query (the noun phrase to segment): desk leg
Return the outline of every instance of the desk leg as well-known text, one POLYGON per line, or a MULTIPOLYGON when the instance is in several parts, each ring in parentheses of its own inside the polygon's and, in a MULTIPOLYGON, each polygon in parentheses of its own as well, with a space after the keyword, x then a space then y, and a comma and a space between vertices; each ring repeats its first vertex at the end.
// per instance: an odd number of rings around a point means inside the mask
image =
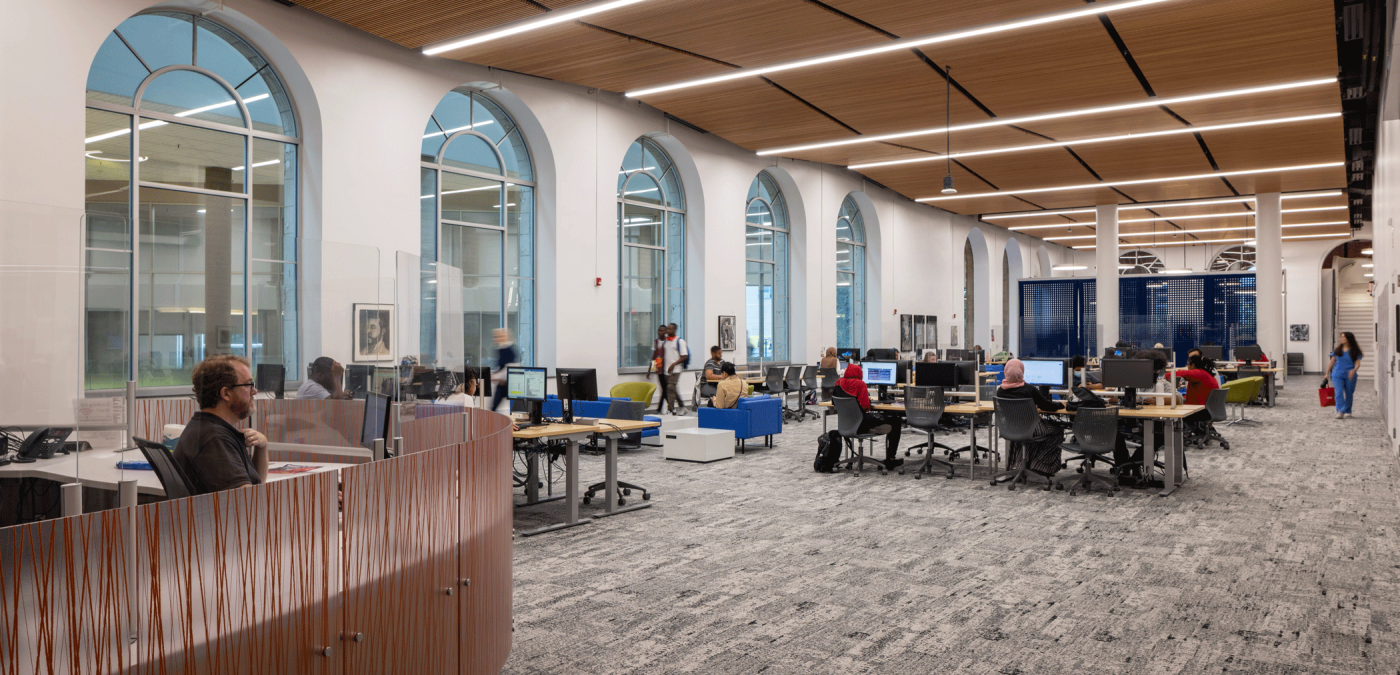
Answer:
POLYGON ((605 480, 605 506, 604 513, 594 515, 593 518, 601 518, 651 507, 651 502, 643 501, 629 506, 619 507, 617 503, 619 492, 617 473, 618 451, 618 438, 610 436, 606 439, 605 480))
POLYGON ((579 507, 578 442, 572 439, 568 441, 566 459, 566 499, 568 503, 567 520, 564 522, 546 526, 532 530, 522 532, 522 536, 529 536, 590 523, 592 519, 586 520, 579 520, 579 507))
POLYGON ((1164 473, 1164 488, 1158 496, 1166 496, 1172 493, 1180 483, 1182 479, 1182 467, 1184 460, 1183 426, 1181 420, 1175 419, 1165 420, 1167 426, 1165 439, 1166 461, 1164 473))
POLYGON ((1276 380, 1276 373, 1266 373, 1267 405, 1272 408, 1275 404, 1276 380))
POLYGON ((1141 474, 1143 480, 1150 479, 1155 469, 1155 427, 1154 420, 1143 419, 1143 440, 1141 474))
POLYGON ((525 456, 527 465, 527 483, 526 488, 527 504, 534 504, 539 502, 539 478, 538 453, 532 448, 525 452, 525 456))

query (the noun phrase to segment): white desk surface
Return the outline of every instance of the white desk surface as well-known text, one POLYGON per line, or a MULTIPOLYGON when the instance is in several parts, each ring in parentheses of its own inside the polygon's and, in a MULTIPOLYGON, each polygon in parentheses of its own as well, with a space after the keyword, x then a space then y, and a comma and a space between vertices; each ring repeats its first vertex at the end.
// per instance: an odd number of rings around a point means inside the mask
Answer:
MULTIPOLYGON (((121 480, 136 479, 139 493, 160 496, 165 494, 158 477, 153 470, 121 470, 116 468, 116 463, 123 460, 146 461, 140 450, 132 449, 125 451, 102 451, 96 450, 67 455, 56 455, 52 458, 31 463, 13 463, 0 467, 0 478, 38 478, 62 482, 72 482, 76 475, 80 483, 86 486, 116 491, 121 480)), ((301 466, 317 466, 321 471, 347 468, 355 465, 312 462, 280 462, 270 462, 270 466, 280 466, 288 463, 301 466)), ((306 474, 295 474, 269 473, 268 482, 275 482, 306 474)))

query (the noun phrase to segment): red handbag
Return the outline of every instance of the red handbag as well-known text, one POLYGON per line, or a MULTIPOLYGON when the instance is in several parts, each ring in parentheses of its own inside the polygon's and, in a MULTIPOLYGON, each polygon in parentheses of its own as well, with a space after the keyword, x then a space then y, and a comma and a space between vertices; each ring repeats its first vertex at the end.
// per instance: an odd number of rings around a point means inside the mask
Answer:
POLYGON ((1325 408, 1335 406, 1335 388, 1328 386, 1330 387, 1323 387, 1318 390, 1320 405, 1325 408))

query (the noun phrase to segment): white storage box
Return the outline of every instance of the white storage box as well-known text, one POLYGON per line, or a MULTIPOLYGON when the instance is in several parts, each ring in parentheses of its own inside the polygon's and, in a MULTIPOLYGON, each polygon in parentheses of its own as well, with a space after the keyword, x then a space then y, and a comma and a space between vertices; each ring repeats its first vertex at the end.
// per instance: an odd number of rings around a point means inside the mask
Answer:
POLYGON ((735 439, 732 430, 694 428, 685 428, 672 431, 663 430, 660 435, 663 446, 663 455, 664 459, 704 463, 733 458, 735 439))

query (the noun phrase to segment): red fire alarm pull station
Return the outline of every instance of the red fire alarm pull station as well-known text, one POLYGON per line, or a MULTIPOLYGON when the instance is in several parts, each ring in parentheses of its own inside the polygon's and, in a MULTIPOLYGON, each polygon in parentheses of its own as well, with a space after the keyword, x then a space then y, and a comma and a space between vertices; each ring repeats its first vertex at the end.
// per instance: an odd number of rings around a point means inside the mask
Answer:
POLYGON ((597 277, 596 279, 595 277, 595 286, 601 286, 602 282, 602 278, 601 277, 597 277))

